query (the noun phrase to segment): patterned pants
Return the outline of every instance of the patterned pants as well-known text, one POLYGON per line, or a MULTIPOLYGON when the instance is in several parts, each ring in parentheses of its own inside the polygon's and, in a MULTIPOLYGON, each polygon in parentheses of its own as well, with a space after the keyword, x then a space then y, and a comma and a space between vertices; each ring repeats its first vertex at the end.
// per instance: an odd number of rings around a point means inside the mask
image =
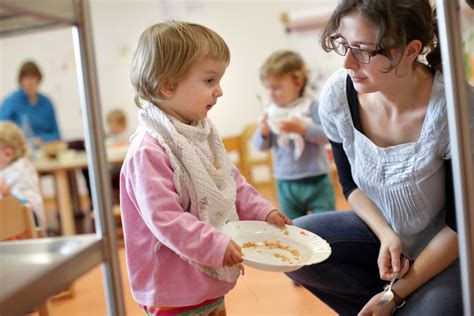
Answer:
POLYGON ((224 297, 209 300, 197 305, 192 306, 180 307, 167 307, 157 306, 149 307, 140 305, 143 310, 145 311, 147 316, 226 316, 224 297))

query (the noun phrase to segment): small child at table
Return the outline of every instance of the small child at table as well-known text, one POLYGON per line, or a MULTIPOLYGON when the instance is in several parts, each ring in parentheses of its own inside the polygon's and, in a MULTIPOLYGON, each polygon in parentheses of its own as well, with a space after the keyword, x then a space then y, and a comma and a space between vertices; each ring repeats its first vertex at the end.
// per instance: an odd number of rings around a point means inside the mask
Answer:
MULTIPOLYGON (((129 140, 129 136, 127 133, 127 118, 125 113, 120 109, 114 109, 107 113, 106 122, 107 127, 106 142, 106 146, 109 148, 125 147, 128 146, 129 140)), ((109 171, 110 173, 112 189, 113 199, 113 204, 119 204, 119 195, 120 177, 121 165, 116 164, 110 167, 109 171)))
POLYGON ((107 126, 106 145, 109 146, 119 146, 128 144, 128 139, 129 135, 127 133, 127 118, 125 114, 122 110, 118 109, 114 109, 107 113, 106 122, 107 126))
POLYGON ((0 195, 2 197, 11 195, 20 200, 21 204, 28 204, 33 209, 36 225, 45 228, 46 226, 46 219, 43 202, 39 186, 39 178, 36 170, 31 161, 27 158, 28 150, 28 145, 25 136, 19 127, 15 124, 8 121, 0 121, 0 195))

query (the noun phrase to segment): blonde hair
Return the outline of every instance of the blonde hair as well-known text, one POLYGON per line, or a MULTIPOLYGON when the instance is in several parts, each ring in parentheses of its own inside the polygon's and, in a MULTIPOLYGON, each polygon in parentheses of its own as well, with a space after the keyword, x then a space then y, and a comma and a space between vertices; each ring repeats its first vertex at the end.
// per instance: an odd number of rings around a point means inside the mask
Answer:
POLYGON ((127 121, 125 113, 122 110, 118 109, 113 109, 107 114, 106 121, 109 124, 118 124, 124 126, 126 126, 127 121))
POLYGON ((15 124, 11 122, 7 121, 0 121, 0 148, 4 148, 9 147, 13 149, 14 153, 14 160, 26 156, 28 153, 28 147, 26 139, 21 129, 15 124))
POLYGON ((280 77, 286 75, 290 75, 302 81, 302 85, 301 94, 302 94, 306 86, 309 76, 309 72, 300 54, 290 50, 280 50, 273 53, 268 57, 260 68, 260 79, 264 80, 269 77, 272 76, 280 77))
POLYGON ((153 25, 145 30, 141 35, 131 63, 131 81, 135 89, 134 98, 136 105, 141 108, 140 99, 150 102, 156 105, 165 98, 160 91, 162 84, 168 84, 174 87, 185 78, 196 59, 202 57, 230 63, 230 52, 226 43, 217 33, 202 25, 192 23, 175 21, 169 21, 153 25))

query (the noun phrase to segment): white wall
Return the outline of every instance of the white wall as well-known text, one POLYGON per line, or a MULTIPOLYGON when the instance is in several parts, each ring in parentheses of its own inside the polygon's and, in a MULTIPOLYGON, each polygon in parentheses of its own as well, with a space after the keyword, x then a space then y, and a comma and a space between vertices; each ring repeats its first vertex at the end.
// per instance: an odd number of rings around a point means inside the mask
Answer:
MULTIPOLYGON (((146 27, 167 18, 181 19, 203 24, 215 30, 225 39, 231 50, 231 62, 222 83, 224 95, 210 114, 223 136, 238 134, 245 124, 255 121, 262 111, 255 94, 265 95, 258 78, 258 68, 266 57, 276 49, 287 48, 294 49, 300 52, 314 71, 313 75, 320 82, 339 65, 332 55, 323 54, 318 44, 318 35, 316 31, 297 34, 287 34, 280 20, 280 15, 283 11, 312 9, 316 6, 326 7, 336 1, 332 0, 314 1, 268 1, 208 0, 194 1, 158 0, 93 0, 91 5, 100 94, 103 113, 115 107, 120 107, 127 112, 130 124, 129 133, 136 127, 136 108, 132 99, 132 89, 129 79, 130 61, 139 36, 146 27)), ((4 97, 17 87, 17 74, 20 64, 26 59, 32 59, 38 62, 44 74, 41 90, 53 100, 56 108, 61 131, 65 139, 81 138, 83 134, 71 33, 70 29, 58 29, 50 31, 0 39, 0 96, 4 97)))

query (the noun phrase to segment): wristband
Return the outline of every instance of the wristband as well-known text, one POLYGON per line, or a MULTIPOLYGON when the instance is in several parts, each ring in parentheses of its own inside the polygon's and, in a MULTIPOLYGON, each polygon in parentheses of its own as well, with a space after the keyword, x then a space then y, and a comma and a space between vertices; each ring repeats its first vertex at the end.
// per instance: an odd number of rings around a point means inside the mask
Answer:
POLYGON ((397 309, 403 307, 406 303, 405 299, 404 299, 398 295, 394 289, 392 288, 391 290, 394 296, 393 295, 393 300, 395 303, 397 309))

